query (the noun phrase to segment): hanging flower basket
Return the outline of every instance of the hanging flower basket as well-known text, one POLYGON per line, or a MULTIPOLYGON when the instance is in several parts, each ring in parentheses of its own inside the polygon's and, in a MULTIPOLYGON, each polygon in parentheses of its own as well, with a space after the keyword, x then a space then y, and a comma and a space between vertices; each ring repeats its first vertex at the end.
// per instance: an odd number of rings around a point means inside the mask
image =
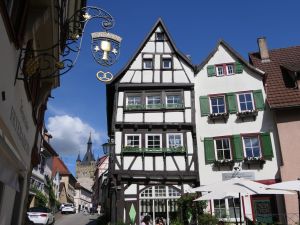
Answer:
POLYGON ((232 160, 216 160, 213 162, 213 166, 217 168, 224 167, 228 167, 232 168, 233 167, 235 162, 232 160))

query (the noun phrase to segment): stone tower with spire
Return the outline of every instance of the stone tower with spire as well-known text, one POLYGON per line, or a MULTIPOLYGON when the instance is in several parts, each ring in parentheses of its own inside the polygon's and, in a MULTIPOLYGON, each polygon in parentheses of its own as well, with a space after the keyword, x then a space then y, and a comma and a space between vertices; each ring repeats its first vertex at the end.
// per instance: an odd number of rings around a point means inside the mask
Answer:
POLYGON ((92 143, 91 132, 87 143, 87 150, 82 160, 81 161, 80 154, 79 152, 78 155, 76 162, 76 176, 77 180, 80 184, 82 186, 90 190, 92 189, 93 182, 96 163, 92 149, 92 143))

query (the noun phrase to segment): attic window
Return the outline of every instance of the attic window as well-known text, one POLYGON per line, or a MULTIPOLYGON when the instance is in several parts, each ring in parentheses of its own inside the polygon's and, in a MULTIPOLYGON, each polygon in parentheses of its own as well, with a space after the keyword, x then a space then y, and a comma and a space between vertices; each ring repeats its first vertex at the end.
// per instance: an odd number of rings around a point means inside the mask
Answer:
POLYGON ((164 33, 160 32, 156 33, 156 41, 164 41, 164 33))
POLYGON ((152 69, 153 67, 153 59, 151 58, 146 58, 144 59, 143 60, 143 69, 152 69))

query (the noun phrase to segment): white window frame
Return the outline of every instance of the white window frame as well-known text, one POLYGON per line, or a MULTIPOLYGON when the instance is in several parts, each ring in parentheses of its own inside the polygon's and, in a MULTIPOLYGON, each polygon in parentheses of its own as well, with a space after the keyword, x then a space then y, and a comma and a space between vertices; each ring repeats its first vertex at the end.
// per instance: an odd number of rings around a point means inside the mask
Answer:
POLYGON ((216 98, 223 97, 224 101, 224 112, 222 113, 218 113, 220 114, 227 113, 227 107, 226 102, 225 95, 218 95, 214 96, 210 96, 209 99, 210 108, 210 112, 213 113, 212 105, 211 100, 212 98, 216 98))
POLYGON ((170 148, 169 143, 169 136, 172 135, 180 135, 181 141, 181 146, 177 146, 179 147, 183 147, 184 146, 183 139, 183 133, 167 133, 167 138, 166 143, 167 141, 167 148, 170 148))
POLYGON ((126 97, 126 103, 127 107, 129 105, 141 105, 142 103, 142 96, 138 95, 130 95, 126 97), (132 97, 140 97, 140 104, 129 104, 129 98, 132 97))
POLYGON ((156 32, 155 35, 155 41, 164 41, 165 39, 165 33, 163 32, 156 32), (158 34, 162 34, 162 39, 158 39, 158 34))
POLYGON ((233 158, 232 153, 231 142, 229 137, 219 137, 221 138, 215 138, 214 141, 215 159, 218 161, 227 160, 232 160, 233 158), (218 157, 217 152, 218 154, 216 141, 218 140, 222 140, 223 139, 228 139, 229 143, 230 157, 230 159, 225 159, 219 160, 218 157))
POLYGON ((170 105, 179 104, 183 104, 183 101, 182 96, 179 92, 178 94, 174 93, 175 94, 171 93, 173 94, 166 94, 165 102, 166 106, 170 105), (168 103, 168 97, 170 96, 179 96, 180 98, 180 103, 168 103))
POLYGON ((162 104, 162 98, 160 94, 155 95, 157 94, 150 94, 152 95, 147 95, 146 98, 146 105, 148 108, 148 105, 153 105, 162 104), (159 96, 160 98, 160 103, 154 104, 148 104, 148 99, 149 97, 153 97, 154 96, 159 96))
POLYGON ((226 64, 226 69, 227 75, 231 75, 235 74, 234 68, 234 64, 228 63, 230 64, 226 64), (233 67, 232 68, 232 73, 229 72, 229 66, 233 67))
POLYGON ((255 104, 253 94, 252 92, 239 92, 241 93, 237 93, 236 97, 237 99, 239 112, 247 112, 252 110, 241 110, 239 96, 242 94, 250 94, 251 96, 251 98, 253 106, 253 110, 257 109, 255 108, 255 104))
MULTIPOLYGON (((250 136, 244 135, 246 136, 242 136, 243 148, 244 157, 249 158, 261 158, 262 156, 262 147, 260 137, 259 135, 248 135, 250 136), (260 150, 260 156, 258 157, 248 157, 246 153, 246 148, 244 140, 246 138, 257 138, 258 140, 258 142, 260 150)), ((253 154, 253 149, 252 152, 253 154)))
POLYGON ((216 67, 216 76, 221 77, 221 76, 225 76, 225 74, 224 65, 218 65, 214 66, 216 67), (219 74, 219 72, 218 68, 222 68, 223 74, 219 74))
POLYGON ((143 147, 142 146, 141 139, 141 134, 125 134, 125 147, 128 146, 128 142, 126 141, 128 141, 127 137, 130 136, 138 136, 139 138, 139 148, 143 147))
POLYGON ((148 146, 148 137, 151 136, 160 136, 160 148, 162 148, 162 134, 156 133, 151 134, 153 133, 149 134, 146 134, 146 143, 145 144, 146 148, 150 148, 148 146))
MULTIPOLYGON (((211 200, 211 204, 213 208, 213 214, 216 215, 215 212, 215 210, 214 200, 221 200, 225 200, 225 205, 226 215, 230 216, 230 209, 228 200, 230 199, 215 199, 213 200, 211 200)), ((224 218, 219 218, 220 220, 229 219, 230 223, 231 222, 235 221, 235 218, 233 217, 226 217, 224 218)), ((243 221, 244 219, 244 215, 242 210, 241 217, 243 221)), ((240 201, 240 207, 242 207, 241 202, 241 198, 240 201)), ((237 211, 236 212, 240 209, 238 208, 236 208, 237 211)), ((240 218, 236 218, 238 219, 238 223, 240 218)), ((236 198, 234 199, 238 199, 240 198, 236 198)))
POLYGON ((143 58, 143 63, 142 61, 143 67, 143 69, 150 70, 154 68, 154 62, 153 58, 143 58), (146 65, 147 65, 145 61, 151 61, 152 62, 151 67, 146 67, 146 65))
POLYGON ((162 62, 161 60, 162 65, 162 69, 172 69, 172 58, 170 57, 165 57, 167 58, 162 58, 162 62), (170 62, 170 66, 169 67, 165 67, 164 64, 164 60, 169 60, 170 62))

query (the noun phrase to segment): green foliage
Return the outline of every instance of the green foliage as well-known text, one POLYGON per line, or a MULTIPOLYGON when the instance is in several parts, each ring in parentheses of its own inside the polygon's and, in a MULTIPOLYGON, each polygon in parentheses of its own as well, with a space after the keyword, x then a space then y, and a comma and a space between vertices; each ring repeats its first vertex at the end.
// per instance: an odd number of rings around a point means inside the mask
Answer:
POLYGON ((41 192, 42 191, 36 190, 36 196, 35 194, 36 204, 34 204, 38 207, 46 207, 48 202, 48 201, 47 197, 41 192))
POLYGON ((183 225, 183 224, 178 218, 176 219, 171 221, 170 225, 183 225))
POLYGON ((53 185, 52 181, 47 177, 49 176, 46 176, 47 185, 49 192, 49 201, 51 208, 53 207, 57 207, 57 202, 55 196, 54 190, 53 189, 53 185))
POLYGON ((210 225, 214 225, 218 223, 218 219, 214 216, 208 213, 202 213, 204 214, 200 214, 198 217, 198 223, 201 224, 210 225))
POLYGON ((190 221, 194 221, 197 220, 197 215, 203 214, 203 208, 204 210, 207 206, 207 205, 206 201, 192 201, 195 200, 197 198, 197 194, 184 194, 178 200, 178 205, 181 210, 182 214, 183 224, 188 224, 192 222, 190 221))

